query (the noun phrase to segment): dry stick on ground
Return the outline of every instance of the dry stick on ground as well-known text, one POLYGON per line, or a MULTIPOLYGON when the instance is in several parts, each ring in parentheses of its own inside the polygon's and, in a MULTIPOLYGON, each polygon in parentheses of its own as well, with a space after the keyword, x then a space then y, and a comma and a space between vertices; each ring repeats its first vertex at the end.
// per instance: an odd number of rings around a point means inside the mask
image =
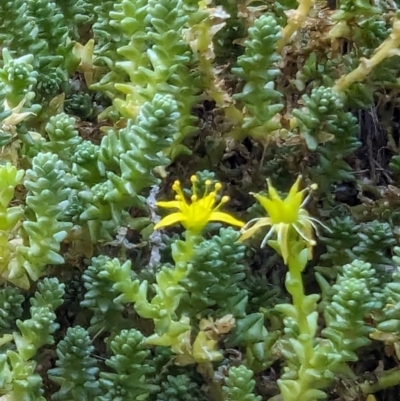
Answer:
POLYGON ((345 90, 349 88, 354 83, 361 82, 371 73, 374 68, 387 58, 395 56, 400 56, 400 21, 395 17, 393 24, 393 29, 389 36, 376 50, 373 56, 369 59, 361 58, 359 66, 348 74, 341 77, 336 83, 333 88, 334 91, 339 94, 343 94, 345 90))
POLYGON ((289 43, 294 33, 303 26, 306 20, 308 14, 311 9, 315 4, 315 0, 298 0, 299 4, 298 8, 295 10, 291 10, 290 13, 287 24, 284 28, 282 32, 282 36, 277 44, 277 48, 278 52, 281 52, 285 46, 289 43))

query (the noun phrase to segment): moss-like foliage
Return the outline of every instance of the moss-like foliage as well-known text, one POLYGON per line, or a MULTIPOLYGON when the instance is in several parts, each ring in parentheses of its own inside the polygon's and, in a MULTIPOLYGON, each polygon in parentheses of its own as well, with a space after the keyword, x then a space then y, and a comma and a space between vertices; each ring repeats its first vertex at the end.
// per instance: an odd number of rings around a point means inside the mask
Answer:
POLYGON ((96 398, 96 401, 106 401, 110 400, 115 401, 126 401, 137 398, 146 400, 152 392, 158 390, 157 386, 152 385, 150 379, 154 371, 148 360, 150 352, 145 346, 143 342, 143 335, 135 329, 124 330, 111 341, 110 345, 113 355, 105 361, 106 365, 113 371, 100 373, 100 387, 103 394, 96 398))
POLYGON ((3 332, 9 332, 10 330, 15 328, 15 324, 17 319, 21 318, 23 311, 22 305, 24 301, 24 297, 18 289, 13 287, 5 287, 0 290, 0 327, 3 332))
POLYGON ((95 333, 99 331, 116 331, 124 321, 122 314, 124 307, 120 302, 115 302, 120 293, 113 288, 113 282, 100 273, 104 271, 106 264, 110 261, 105 257, 93 258, 91 264, 82 276, 83 284, 86 289, 81 307, 91 309, 93 316, 90 321, 90 325, 89 332, 95 333))
POLYGON ((245 1, 227 0, 3 0, 0 9, 0 401, 275 401, 362 400, 389 396, 388 388, 398 395, 400 348, 400 248, 400 161, 398 100, 400 47, 400 18, 398 1, 338 0, 336 5, 310 0, 245 1))
POLYGON ((188 401, 192 400, 197 401, 206 401, 206 396, 201 390, 198 384, 190 379, 187 375, 182 374, 176 376, 168 375, 165 381, 162 382, 161 387, 161 391, 157 394, 156 401, 188 401))
POLYGON ((200 245, 196 247, 194 256, 191 261, 192 265, 188 275, 182 283, 188 293, 182 300, 184 307, 190 306, 196 314, 201 312, 206 313, 214 309, 217 311, 218 315, 222 316, 227 313, 232 313, 238 317, 244 316, 247 303, 247 294, 245 290, 240 288, 239 284, 245 277, 245 267, 243 262, 245 255, 245 246, 237 243, 238 232, 229 228, 227 229, 221 229, 218 235, 207 241, 203 241, 200 245))
POLYGON ((277 21, 273 15, 263 15, 254 21, 254 25, 249 30, 249 38, 245 43, 245 53, 238 58, 237 66, 231 71, 246 81, 241 93, 235 94, 234 98, 243 102, 244 110, 244 118, 242 124, 242 128, 245 133, 260 139, 267 139, 267 134, 280 128, 279 120, 275 116, 285 107, 281 102, 281 94, 276 90, 274 81, 280 74, 280 70, 276 67, 281 59, 277 52, 277 42, 280 37, 280 28, 277 21))
POLYGON ((74 400, 78 399, 84 401, 88 401, 100 393, 99 384, 96 377, 99 371, 96 360, 91 355, 94 350, 91 340, 86 330, 81 327, 77 326, 68 329, 64 339, 59 342, 57 348, 57 356, 56 367, 48 372, 50 379, 60 386, 60 389, 52 395, 52 399, 61 401, 74 400))
POLYGON ((255 384, 255 380, 253 378, 253 372, 248 369, 244 366, 238 367, 232 367, 229 371, 229 375, 226 379, 226 384, 223 388, 224 395, 226 400, 237 401, 241 400, 252 401, 261 401, 262 397, 261 396, 257 396, 253 393, 255 384))

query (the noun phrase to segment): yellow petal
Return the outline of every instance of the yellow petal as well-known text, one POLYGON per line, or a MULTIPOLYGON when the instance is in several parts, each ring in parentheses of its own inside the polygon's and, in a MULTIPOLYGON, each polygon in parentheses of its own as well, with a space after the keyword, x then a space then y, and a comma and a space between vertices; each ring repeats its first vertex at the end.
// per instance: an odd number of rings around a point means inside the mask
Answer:
POLYGON ((270 179, 267 179, 268 189, 268 193, 270 198, 275 201, 275 200, 279 200, 281 199, 278 193, 272 184, 270 179))
POLYGON ((225 223, 241 227, 243 227, 245 223, 235 218, 229 214, 228 213, 220 212, 213 212, 210 217, 208 221, 214 221, 225 222, 225 223))
POLYGON ((292 198, 293 197, 299 192, 299 187, 302 177, 303 176, 299 175, 295 182, 292 186, 288 194, 288 198, 292 198))
POLYGON ((311 260, 313 257, 313 245, 311 243, 307 243, 308 255, 308 260, 311 260))
POLYGON ((213 191, 203 198, 198 201, 204 209, 208 210, 212 210, 214 205, 215 205, 216 199, 216 193, 217 192, 213 191))
POLYGON ((162 219, 155 225, 154 229, 157 230, 161 228, 176 224, 176 223, 180 222, 185 219, 185 217, 182 213, 178 212, 177 213, 173 213, 169 215, 168 215, 162 219))
POLYGON ((175 201, 160 201, 156 202, 156 204, 158 207, 165 208, 172 208, 181 209, 181 201, 173 200, 175 201))
POLYGON ((314 230, 312 225, 309 220, 300 220, 300 228, 299 228, 301 232, 307 241, 308 242, 313 241, 314 239, 314 230))
POLYGON ((254 198, 256 198, 259 203, 263 206, 265 210, 268 210, 269 207, 272 202, 268 197, 260 194, 254 193, 250 193, 252 194, 254 198))
POLYGON ((279 226, 277 230, 277 242, 280 248, 282 257, 284 261, 285 265, 287 262, 289 255, 288 237, 288 233, 290 226, 290 225, 282 223, 279 226))
POLYGON ((300 225, 299 229, 303 235, 307 240, 306 243, 308 250, 308 254, 309 260, 311 260, 313 255, 313 248, 316 244, 314 238, 314 229, 312 225, 310 220, 302 220, 304 221, 300 221, 300 225))
POLYGON ((303 201, 304 195, 305 190, 299 191, 299 187, 301 180, 301 176, 299 176, 296 181, 291 188, 287 197, 285 200, 285 202, 290 210, 296 215, 297 215, 303 201))
POLYGON ((265 210, 272 219, 275 220, 279 219, 279 212, 282 208, 283 206, 283 201, 279 198, 272 200, 265 196, 258 194, 253 194, 254 198, 255 197, 265 210))
POLYGON ((248 229, 242 229, 242 234, 240 238, 239 237, 239 242, 242 242, 247 239, 254 235, 255 232, 262 227, 271 225, 271 221, 270 218, 260 218, 253 226, 248 229))

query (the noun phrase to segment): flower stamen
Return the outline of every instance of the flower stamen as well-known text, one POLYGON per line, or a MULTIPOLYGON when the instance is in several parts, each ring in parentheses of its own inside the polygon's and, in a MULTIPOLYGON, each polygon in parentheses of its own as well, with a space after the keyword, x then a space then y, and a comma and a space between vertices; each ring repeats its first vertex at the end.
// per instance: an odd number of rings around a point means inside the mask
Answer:
POLYGON ((267 233, 265 237, 264 237, 262 242, 261 245, 262 248, 266 245, 268 241, 272 236, 274 232, 274 228, 272 226, 267 233))
POLYGON ((222 188, 222 184, 218 182, 214 185, 214 190, 211 190, 213 183, 209 180, 205 181, 205 186, 203 196, 199 197, 197 184, 199 183, 197 176, 193 175, 189 178, 192 184, 192 193, 188 201, 183 192, 179 181, 175 181, 171 188, 176 192, 175 201, 157 202, 158 207, 170 208, 174 208, 178 211, 163 218, 160 222, 155 225, 155 230, 164 227, 180 222, 185 229, 195 234, 199 234, 209 222, 214 221, 223 222, 237 226, 243 227, 244 223, 238 220, 229 214, 218 210, 231 199, 227 196, 223 196, 217 204, 216 200, 219 192, 222 188))

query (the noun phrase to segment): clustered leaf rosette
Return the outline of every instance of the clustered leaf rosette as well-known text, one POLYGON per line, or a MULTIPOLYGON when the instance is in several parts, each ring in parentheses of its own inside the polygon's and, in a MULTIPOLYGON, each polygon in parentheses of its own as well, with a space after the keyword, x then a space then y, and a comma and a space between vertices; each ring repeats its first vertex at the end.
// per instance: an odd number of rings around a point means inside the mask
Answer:
POLYGON ((161 201, 157 202, 157 206, 170 209, 175 209, 179 210, 166 216, 157 223, 154 228, 158 229, 173 225, 180 222, 187 231, 195 235, 199 235, 209 222, 222 222, 241 227, 245 224, 228 213, 220 211, 220 208, 231 199, 227 196, 223 196, 218 203, 217 199, 218 193, 222 188, 221 183, 217 182, 214 186, 214 190, 211 191, 212 182, 208 179, 205 183, 205 188, 204 193, 200 196, 197 186, 198 179, 194 174, 190 179, 192 183, 192 194, 189 202, 183 192, 179 181, 175 181, 172 188, 177 194, 174 201, 161 201))
POLYGON ((307 210, 304 208, 310 198, 311 191, 317 190, 317 184, 312 184, 302 190, 299 189, 302 177, 300 175, 291 188, 286 198, 283 200, 268 178, 268 195, 252 194, 259 202, 268 214, 268 217, 255 218, 249 221, 242 229, 242 235, 239 240, 243 241, 251 237, 261 228, 265 226, 270 226, 270 229, 261 243, 261 247, 265 246, 273 235, 276 233, 277 237, 276 243, 286 265, 289 257, 290 249, 289 243, 293 237, 293 230, 305 243, 307 247, 309 260, 312 256, 312 250, 316 243, 314 239, 314 230, 318 233, 316 222, 328 230, 320 221, 310 216, 307 210), (307 192, 310 193, 304 198, 307 192))

